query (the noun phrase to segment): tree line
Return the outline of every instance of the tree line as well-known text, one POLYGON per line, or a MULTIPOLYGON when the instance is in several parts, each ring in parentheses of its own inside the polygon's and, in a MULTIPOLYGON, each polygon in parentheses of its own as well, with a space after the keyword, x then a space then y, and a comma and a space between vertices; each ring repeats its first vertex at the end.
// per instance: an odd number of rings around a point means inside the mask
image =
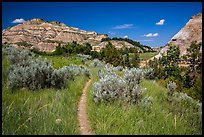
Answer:
POLYGON ((190 46, 187 50, 187 54, 180 57, 180 50, 178 46, 174 45, 169 45, 169 49, 167 51, 166 55, 161 55, 163 56, 158 59, 154 58, 154 59, 149 61, 149 67, 153 68, 154 70, 154 74, 156 78, 161 80, 159 81, 165 85, 166 85, 166 82, 171 80, 172 81, 176 82, 177 86, 178 84, 177 91, 184 92, 185 92, 189 95, 195 99, 203 100, 202 99, 202 52, 200 52, 200 51, 202 44, 197 44, 196 41, 192 42, 190 46), (180 62, 183 61, 185 62, 189 65, 186 67, 179 66, 180 62))

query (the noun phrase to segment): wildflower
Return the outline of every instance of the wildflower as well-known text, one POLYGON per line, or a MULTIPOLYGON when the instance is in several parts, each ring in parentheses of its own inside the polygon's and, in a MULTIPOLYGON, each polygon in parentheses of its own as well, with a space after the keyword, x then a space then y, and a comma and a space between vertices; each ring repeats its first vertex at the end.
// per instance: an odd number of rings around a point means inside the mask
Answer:
POLYGON ((60 119, 56 119, 55 123, 58 124, 60 124, 62 120, 60 119))

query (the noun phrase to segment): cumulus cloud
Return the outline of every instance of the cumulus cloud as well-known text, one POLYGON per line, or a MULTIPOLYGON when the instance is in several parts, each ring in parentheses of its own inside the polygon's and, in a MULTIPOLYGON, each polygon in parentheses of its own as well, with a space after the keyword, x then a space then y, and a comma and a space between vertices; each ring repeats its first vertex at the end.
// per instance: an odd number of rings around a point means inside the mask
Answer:
POLYGON ((163 25, 165 21, 166 20, 162 19, 160 21, 155 24, 157 25, 163 25))
POLYGON ((133 24, 125 24, 121 25, 118 25, 112 28, 115 29, 123 29, 132 28, 133 26, 133 24))
POLYGON ((115 35, 115 33, 110 31, 108 33, 112 35, 115 35))
POLYGON ((142 36, 149 37, 155 37, 159 35, 158 33, 153 33, 155 34, 151 33, 149 33, 142 36))
POLYGON ((126 35, 122 38, 128 38, 128 36, 126 35))
POLYGON ((11 22, 12 23, 24 23, 26 21, 22 18, 18 19, 16 19, 11 22))
POLYGON ((155 37, 159 35, 158 33, 154 33, 153 36, 155 37))

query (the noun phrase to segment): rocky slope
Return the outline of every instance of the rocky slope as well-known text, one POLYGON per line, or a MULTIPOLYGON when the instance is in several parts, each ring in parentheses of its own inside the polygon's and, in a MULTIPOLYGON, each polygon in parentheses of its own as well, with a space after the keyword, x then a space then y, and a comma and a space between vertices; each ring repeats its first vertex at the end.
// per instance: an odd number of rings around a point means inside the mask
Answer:
MULTIPOLYGON (((42 19, 37 18, 24 22, 23 24, 19 24, 13 27, 10 27, 2 31, 2 44, 8 43, 13 45, 14 46, 19 47, 23 46, 23 47, 40 49, 38 50, 42 51, 51 52, 55 50, 55 47, 59 45, 59 43, 64 44, 66 43, 75 41, 80 44, 89 43, 91 44, 93 50, 100 51, 100 49, 104 47, 107 43, 108 42, 101 42, 101 38, 105 38, 109 37, 105 34, 98 34, 94 31, 87 31, 81 30, 77 28, 71 27, 59 22, 48 22, 42 19)), ((111 41, 112 44, 116 46, 116 48, 129 47, 133 47, 133 45, 127 42, 123 41, 111 41)))
POLYGON ((173 36, 169 42, 162 48, 161 49, 158 55, 154 56, 157 58, 161 57, 162 52, 163 53, 165 54, 168 49, 168 45, 170 44, 174 44, 179 46, 180 50, 180 54, 181 56, 185 54, 186 54, 186 49, 190 46, 192 41, 197 41, 197 43, 202 43, 202 14, 198 14, 191 17, 191 18, 186 24, 177 34, 173 36))
POLYGON ((2 43, 10 43, 15 45, 16 47, 19 42, 26 42, 33 45, 32 46, 31 48, 35 47, 41 51, 53 51, 58 44, 59 43, 64 43, 76 41, 81 44, 88 42, 93 45, 101 41, 102 38, 106 38, 107 36, 108 35, 100 34, 95 33, 97 32, 92 31, 88 31, 80 30, 77 28, 66 26, 65 24, 58 22, 48 22, 41 19, 34 19, 27 21, 22 24, 19 24, 13 27, 8 28, 2 31, 2 43))

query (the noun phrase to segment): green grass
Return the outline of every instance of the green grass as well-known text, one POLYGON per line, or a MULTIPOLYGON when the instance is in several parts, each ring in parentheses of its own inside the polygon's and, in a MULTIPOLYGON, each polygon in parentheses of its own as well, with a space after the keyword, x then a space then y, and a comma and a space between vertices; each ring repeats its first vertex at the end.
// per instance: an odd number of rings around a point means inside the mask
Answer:
MULTIPOLYGON (((14 135, 29 134, 79 134, 77 115, 77 107, 80 97, 82 93, 82 90, 87 80, 86 76, 79 76, 75 78, 75 81, 69 81, 67 89, 58 90, 54 89, 42 89, 35 92, 30 91, 26 89, 21 89, 16 91, 12 93, 9 89, 6 88, 6 70, 8 66, 7 61, 3 55, 2 63, 3 67, 2 76, 3 80, 2 85, 2 134, 11 135, 16 134, 14 135), (61 121, 59 123, 56 121, 61 121)), ((61 62, 55 62, 56 67, 62 66, 61 62)), ((70 64, 66 62, 64 65, 70 64)), ((76 63, 70 61, 72 64, 76 63)), ((54 58, 50 58, 54 60, 54 58)))
POLYGON ((46 58, 51 62, 53 63, 51 64, 55 67, 53 68, 60 68, 64 66, 71 65, 69 64, 81 65, 82 63, 81 59, 78 58, 74 56, 67 57, 61 56, 45 56, 45 55, 41 57, 46 58))
MULTIPOLYGON (((199 125, 193 127, 188 124, 189 120, 193 118, 192 114, 186 114, 186 116, 180 116, 175 113, 170 112, 168 107, 176 108, 178 106, 171 106, 166 100, 165 96, 167 91, 166 88, 162 87, 157 84, 154 84, 150 81, 144 80, 141 84, 142 88, 147 88, 145 95, 152 96, 154 100, 153 101, 153 105, 152 109, 146 110, 142 107, 138 105, 130 105, 124 104, 120 102, 110 103, 105 103, 95 104, 91 95, 92 87, 90 86, 88 90, 88 114, 92 129, 95 134, 99 135, 103 134, 118 135, 133 135, 131 134, 140 135, 170 135, 191 134, 189 135, 196 134, 201 134, 202 129, 201 126, 201 119, 197 120, 199 125), (175 121, 176 118, 176 123, 175 121)), ((96 73, 94 73, 93 78, 91 85, 97 80, 96 73)))
POLYGON ((140 53, 139 58, 140 56, 141 60, 147 60, 155 56, 156 54, 157 56, 157 52, 148 52, 144 53, 140 53))
MULTIPOLYGON (((89 118, 92 130, 96 134, 113 134, 120 135, 118 134, 129 135, 133 134, 140 135, 169 135, 182 134, 187 135, 202 134, 202 120, 195 115, 190 109, 189 113, 180 116, 177 111, 181 109, 183 104, 171 104, 166 101, 166 95, 167 89, 158 84, 148 80, 143 80, 140 85, 144 88, 147 88, 147 92, 143 95, 153 97, 153 105, 152 109, 145 109, 141 106, 137 105, 130 105, 120 102, 95 104, 91 95, 94 82, 98 81, 97 73, 100 68, 94 68, 90 67, 92 82, 88 89, 87 99, 88 118, 89 118)), ((54 89, 49 89, 37 90, 35 93, 26 89, 22 89, 12 92, 6 88, 6 71, 9 65, 4 56, 2 56, 2 130, 2 134, 79 134, 77 115, 77 106, 84 86, 87 78, 83 76, 76 77, 75 81, 69 81, 67 89, 58 90, 54 89), (56 122, 56 120, 60 120, 61 122, 56 122)), ((81 60, 74 57, 50 56, 42 56, 52 61, 55 68, 59 68, 71 64, 81 65, 81 60)), ((123 72, 117 72, 118 75, 122 76, 123 72)), ((91 63, 91 61, 87 61, 87 65, 91 63)), ((184 107, 183 110, 188 109, 184 107)))
MULTIPOLYGON (((139 53, 139 58, 142 60, 148 60, 158 54, 156 53, 158 52, 148 52, 144 53, 139 53)), ((131 53, 129 53, 130 57, 132 57, 134 55, 131 53)))

